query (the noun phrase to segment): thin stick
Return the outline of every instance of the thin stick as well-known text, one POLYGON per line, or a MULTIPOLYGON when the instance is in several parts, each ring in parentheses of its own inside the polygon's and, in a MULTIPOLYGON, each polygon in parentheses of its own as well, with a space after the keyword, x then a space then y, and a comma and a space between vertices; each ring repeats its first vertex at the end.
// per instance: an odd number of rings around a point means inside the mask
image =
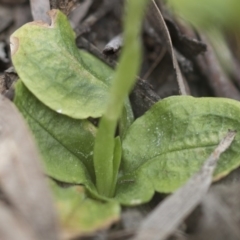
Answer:
POLYGON ((84 22, 82 22, 80 26, 79 26, 74 29, 76 33, 77 38, 83 34, 83 33, 87 32, 90 28, 92 26, 99 20, 112 10, 112 9, 114 6, 114 1, 112 0, 104 0, 102 4, 99 9, 88 17, 87 18, 84 22))
POLYGON ((36 0, 30 0, 31 11, 34 21, 41 20, 45 22, 50 23, 50 19, 47 13, 50 9, 50 5, 49 0, 44 0, 40 1, 36 0))
POLYGON ((183 77, 180 70, 174 51, 170 35, 167 27, 163 17, 160 10, 156 4, 154 0, 151 0, 150 7, 149 5, 149 10, 147 13, 147 18, 150 23, 151 23, 158 34, 162 35, 163 39, 166 44, 167 49, 170 54, 171 54, 173 65, 173 67, 175 71, 178 84, 181 95, 190 95, 190 91, 188 85, 186 81, 183 77))

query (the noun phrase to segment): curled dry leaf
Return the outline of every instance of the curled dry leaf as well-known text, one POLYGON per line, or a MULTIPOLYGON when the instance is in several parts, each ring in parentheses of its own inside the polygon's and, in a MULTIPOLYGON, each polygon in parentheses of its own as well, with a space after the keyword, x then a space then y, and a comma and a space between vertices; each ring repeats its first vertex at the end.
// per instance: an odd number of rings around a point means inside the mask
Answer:
MULTIPOLYGON (((2 96, 0 96, 0 154, 1 158, 0 167, 0 188, 4 196, 14 212, 7 215, 10 219, 12 214, 18 214, 22 224, 27 226, 33 232, 36 239, 43 239, 54 240, 58 239, 57 234, 57 227, 56 218, 49 190, 45 181, 45 178, 42 172, 37 152, 32 139, 21 117, 11 102, 2 96)), ((0 238, 2 239, 1 233, 0 231, 0 238)), ((10 227, 8 231, 12 231, 10 227)))

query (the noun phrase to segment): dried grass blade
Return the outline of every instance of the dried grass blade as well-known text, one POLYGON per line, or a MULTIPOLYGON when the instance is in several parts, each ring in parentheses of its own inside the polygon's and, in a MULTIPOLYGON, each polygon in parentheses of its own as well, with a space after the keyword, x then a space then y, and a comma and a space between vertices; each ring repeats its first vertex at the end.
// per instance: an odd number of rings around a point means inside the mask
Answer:
MULTIPOLYGON (((55 211, 53 205, 51 195, 46 182, 46 178, 43 173, 37 151, 32 138, 22 118, 12 103, 7 99, 2 96, 0 96, 0 169, 0 188, 4 197, 12 207, 12 211, 17 213, 25 224, 33 231, 38 239, 43 239, 54 240, 58 239, 58 230, 55 211)), ((12 231, 11 225, 8 231, 12 231)))
POLYGON ((167 27, 161 12, 154 0, 151 0, 148 11, 147 12, 147 19, 153 27, 157 33, 158 34, 162 37, 164 42, 166 45, 168 51, 171 55, 173 64, 173 68, 174 68, 179 88, 181 95, 190 95, 190 91, 188 85, 186 81, 183 77, 178 64, 174 51, 171 39, 170 34, 167 27))

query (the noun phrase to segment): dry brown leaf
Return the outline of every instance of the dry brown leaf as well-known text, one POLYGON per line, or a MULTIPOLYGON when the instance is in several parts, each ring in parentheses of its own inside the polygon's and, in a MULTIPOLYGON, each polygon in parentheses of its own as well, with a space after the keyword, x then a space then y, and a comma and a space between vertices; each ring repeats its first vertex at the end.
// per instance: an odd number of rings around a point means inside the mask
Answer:
MULTIPOLYGON (((0 96, 0 169, 0 189, 9 204, 10 204, 13 214, 17 213, 22 222, 34 232, 36 239, 43 239, 54 240, 58 239, 56 217, 49 189, 48 189, 45 177, 43 174, 38 155, 34 142, 22 118, 12 103, 7 99, 2 96, 0 96)), ((2 237, 3 232, 0 232, 0 240, 2 237)), ((8 231, 12 231, 11 225, 9 227, 8 231)))
POLYGON ((1 240, 36 240, 34 234, 30 228, 19 218, 15 212, 13 212, 11 206, 8 205, 1 202, 0 203, 0 236, 1 240))

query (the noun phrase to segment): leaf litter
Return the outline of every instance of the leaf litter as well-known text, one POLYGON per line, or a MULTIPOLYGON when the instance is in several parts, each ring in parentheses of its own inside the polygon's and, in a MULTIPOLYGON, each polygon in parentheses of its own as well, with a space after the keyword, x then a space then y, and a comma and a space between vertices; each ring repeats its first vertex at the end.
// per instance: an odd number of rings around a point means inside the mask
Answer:
MULTIPOLYGON (((5 211, 6 216, 17 228, 19 230, 12 234, 13 239, 17 239, 18 235, 14 235, 19 232, 21 236, 34 236, 34 239, 58 239, 58 227, 55 210, 53 206, 52 198, 43 172, 40 163, 38 153, 34 145, 34 142, 22 118, 19 114, 17 110, 10 101, 2 96, 0 96, 0 154, 1 158, 0 175, 0 185, 1 191, 4 195, 6 202, 1 202, 1 209, 5 203, 8 209, 8 212, 5 211), (14 214, 18 217, 16 219, 12 218, 14 214), (24 228, 19 228, 23 223, 24 228), (34 179, 34 184, 32 184, 32 179, 34 179)), ((9 226, 9 222, 5 219, 1 217, 1 226, 3 226, 2 231, 8 234, 7 230, 9 226)))

